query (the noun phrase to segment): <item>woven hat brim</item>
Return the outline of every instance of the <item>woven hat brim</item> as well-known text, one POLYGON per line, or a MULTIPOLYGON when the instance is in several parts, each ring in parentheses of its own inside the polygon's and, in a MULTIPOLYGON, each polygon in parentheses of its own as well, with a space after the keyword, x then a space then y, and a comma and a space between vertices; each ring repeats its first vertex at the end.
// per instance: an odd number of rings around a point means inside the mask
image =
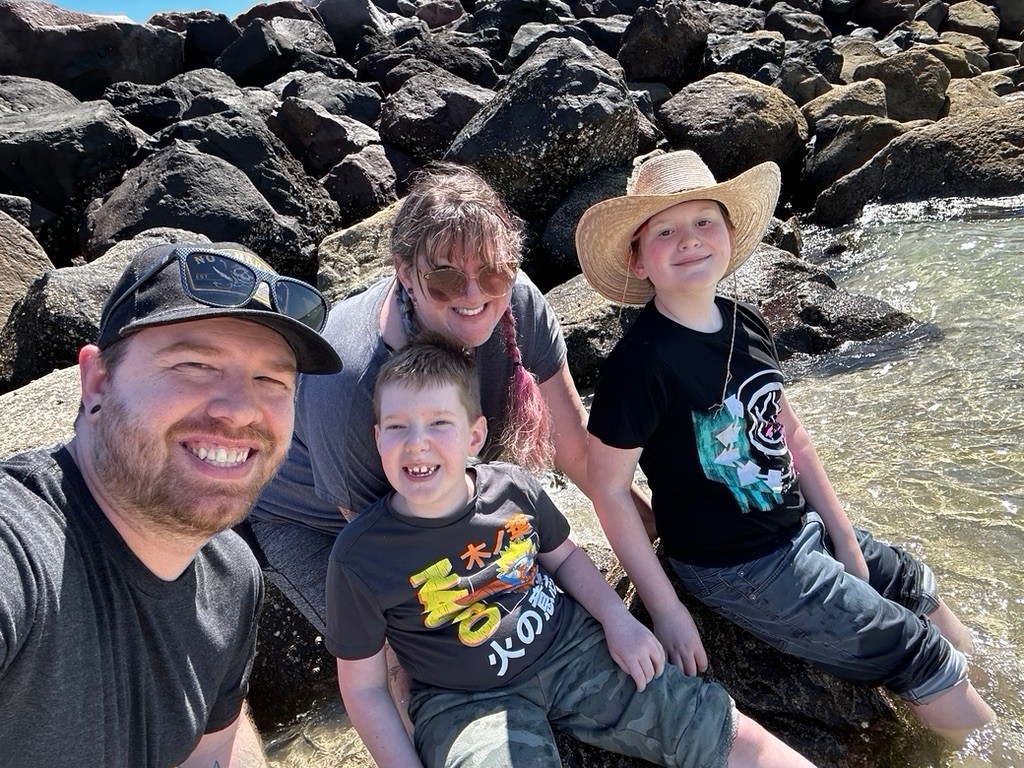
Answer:
POLYGON ((629 243, 637 229, 650 217, 677 204, 692 200, 709 199, 722 203, 726 207, 735 229, 733 252, 725 276, 734 271, 751 255, 763 238, 771 221, 781 189, 781 178, 778 166, 772 162, 766 162, 750 169, 727 181, 713 185, 664 195, 625 195, 596 203, 583 214, 577 227, 575 237, 577 253, 584 276, 595 290, 610 301, 632 305, 644 305, 655 293, 649 281, 637 278, 628 266, 629 243))

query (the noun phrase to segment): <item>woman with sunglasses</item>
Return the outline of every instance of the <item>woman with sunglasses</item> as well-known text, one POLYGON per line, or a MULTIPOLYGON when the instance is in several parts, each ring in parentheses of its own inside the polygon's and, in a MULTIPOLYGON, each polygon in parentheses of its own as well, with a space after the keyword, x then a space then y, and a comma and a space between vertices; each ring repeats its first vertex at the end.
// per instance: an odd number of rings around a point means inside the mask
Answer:
MULTIPOLYGON (((419 331, 443 332, 476 349, 484 414, 488 420, 488 441, 480 455, 484 461, 500 457, 540 471, 552 462, 586 493, 587 416, 566 364, 566 348, 556 316, 536 286, 518 269, 522 225, 483 178, 468 168, 445 163, 421 175, 397 212, 390 240, 396 274, 333 306, 323 333, 342 357, 344 368, 338 375, 300 378, 296 404, 295 432, 289 456, 278 475, 264 490, 249 520, 265 557, 268 576, 322 633, 326 630, 325 583, 329 552, 346 518, 363 510, 390 490, 374 443, 372 393, 377 370, 393 350, 403 347, 419 331)), ((635 502, 646 519, 651 519, 646 499, 634 489, 635 502)))

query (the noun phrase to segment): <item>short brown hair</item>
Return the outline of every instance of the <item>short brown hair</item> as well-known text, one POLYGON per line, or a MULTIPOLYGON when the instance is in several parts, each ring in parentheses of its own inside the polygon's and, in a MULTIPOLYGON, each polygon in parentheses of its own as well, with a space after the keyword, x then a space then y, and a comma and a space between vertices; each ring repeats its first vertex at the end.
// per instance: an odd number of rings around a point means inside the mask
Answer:
POLYGON ((432 332, 424 332, 415 337, 411 343, 395 352, 380 368, 376 377, 373 402, 375 423, 380 424, 382 392, 385 386, 394 384, 411 388, 424 389, 452 385, 456 387, 460 401, 466 411, 468 419, 472 422, 482 415, 482 410, 477 372, 473 353, 463 345, 443 334, 432 332))

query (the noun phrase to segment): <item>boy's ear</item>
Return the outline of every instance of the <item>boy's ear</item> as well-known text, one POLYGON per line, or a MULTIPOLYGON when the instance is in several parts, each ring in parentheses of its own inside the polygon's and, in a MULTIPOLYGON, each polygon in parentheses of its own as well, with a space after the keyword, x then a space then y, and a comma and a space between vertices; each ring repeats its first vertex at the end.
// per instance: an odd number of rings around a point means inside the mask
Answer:
POLYGON ((373 427, 374 439, 376 445, 379 451, 380 443, 380 430, 379 425, 375 423, 373 427))
POLYGON ((484 446, 488 432, 486 418, 481 415, 475 420, 471 426, 471 439, 469 448, 471 456, 476 456, 484 446))
POLYGON ((628 259, 628 266, 633 275, 639 279, 646 279, 647 275, 643 265, 642 260, 638 252, 631 250, 628 259))

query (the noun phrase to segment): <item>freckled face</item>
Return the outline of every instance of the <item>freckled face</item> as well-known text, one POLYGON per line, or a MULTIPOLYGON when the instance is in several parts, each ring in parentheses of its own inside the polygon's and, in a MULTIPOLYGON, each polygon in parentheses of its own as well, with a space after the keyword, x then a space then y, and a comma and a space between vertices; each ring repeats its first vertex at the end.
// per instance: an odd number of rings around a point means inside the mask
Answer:
POLYGON ((278 333, 255 322, 223 317, 145 328, 121 342, 130 345, 108 381, 97 423, 93 463, 104 497, 171 532, 209 536, 234 524, 247 514, 258 492, 283 459, 291 437, 296 374, 294 353, 278 333))
POLYGON ((479 452, 486 436, 486 421, 482 416, 471 422, 453 384, 418 389, 391 383, 381 392, 379 424, 375 426, 375 437, 383 468, 390 484, 399 493, 394 502, 399 511, 417 517, 440 517, 457 510, 468 502, 471 490, 466 474, 466 458, 479 452))
POLYGON ((697 291, 713 290, 726 272, 733 249, 733 233, 717 203, 710 200, 696 200, 684 202, 656 214, 647 221, 638 239, 638 257, 631 267, 638 277, 649 279, 659 294, 685 294, 697 291))
POLYGON ((417 267, 419 274, 442 268, 460 269, 469 279, 465 295, 450 301, 438 301, 431 296, 416 270, 406 267, 400 268, 400 276, 406 288, 410 289, 416 300, 415 314, 422 330, 439 332, 459 340, 468 347, 478 347, 488 340, 509 304, 511 296, 511 289, 500 297, 492 297, 482 292, 476 277, 483 263, 479 255, 473 255, 458 263, 447 257, 438 257, 432 264, 422 257, 417 257, 417 267))

